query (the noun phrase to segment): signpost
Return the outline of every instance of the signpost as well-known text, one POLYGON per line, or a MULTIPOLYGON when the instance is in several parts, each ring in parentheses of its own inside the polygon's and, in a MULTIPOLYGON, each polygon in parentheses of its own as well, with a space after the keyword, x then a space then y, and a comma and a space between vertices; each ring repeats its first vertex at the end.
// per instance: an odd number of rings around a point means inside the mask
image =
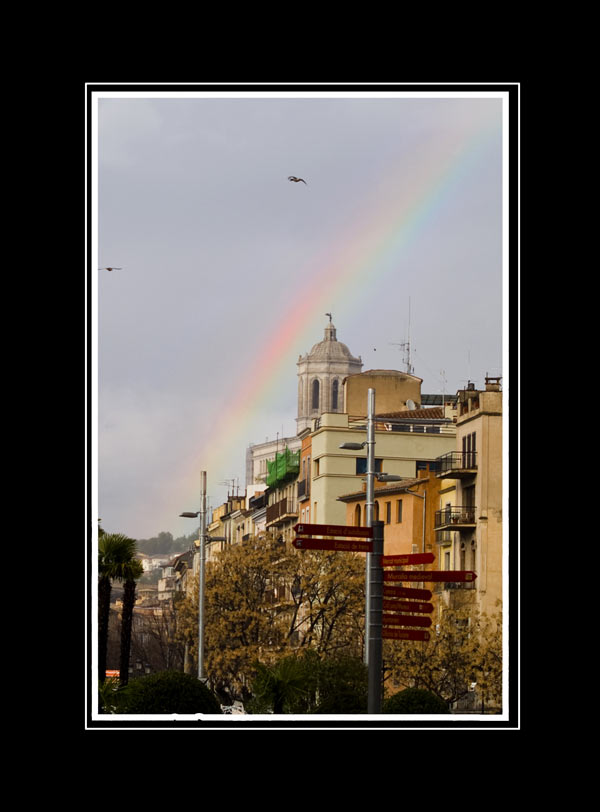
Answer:
POLYGON ((432 597, 432 593, 430 590, 411 587, 406 588, 394 586, 384 585, 383 590, 383 597, 389 597, 408 598, 412 599, 429 601, 432 597))
POLYGON ((406 629, 390 628, 384 627, 382 630, 382 638, 387 639, 402 640, 425 641, 429 641, 430 637, 430 633, 424 630, 406 629))
POLYGON ((355 539, 317 539, 308 537, 296 537, 292 542, 293 546, 297 549, 327 550, 342 551, 367 552, 372 552, 373 542, 355 539))
POLYGON ((475 572, 471 571, 440 571, 431 570, 427 571, 384 571, 383 576, 384 581, 443 582, 473 582, 476 578, 475 572))
POLYGON ((297 534, 312 536, 336 536, 366 538, 373 538, 373 527, 359 527, 353 526, 349 527, 342 525, 312 524, 303 524, 297 523, 293 528, 297 534))
POLYGON ((431 627, 432 619, 423 615, 434 612, 434 605, 428 602, 432 597, 431 590, 409 587, 391 586, 383 582, 474 582, 477 573, 471 571, 407 570, 383 570, 384 567, 410 566, 434 563, 435 557, 432 553, 420 553, 383 556, 383 521, 374 521, 372 527, 347 527, 343 525, 311 524, 297 524, 292 528, 298 533, 292 544, 297 550, 324 550, 362 552, 367 553, 367 588, 366 615, 367 663, 369 674, 368 711, 378 713, 381 706, 382 639, 429 642, 430 632, 421 629, 397 627, 431 627), (383 614, 383 610, 397 614, 383 614))
POLYGON ((382 566, 413 565, 433 563, 435 559, 434 553, 417 553, 415 554, 396 555, 386 556, 382 556, 382 566))
POLYGON ((407 612, 430 613, 434 611, 434 607, 433 604, 424 602, 383 599, 383 610, 392 611, 407 612))
POLYGON ((386 615, 382 615, 382 621, 383 625, 402 626, 413 626, 430 627, 432 624, 431 618, 419 615, 418 616, 408 615, 392 615, 388 614, 386 615))

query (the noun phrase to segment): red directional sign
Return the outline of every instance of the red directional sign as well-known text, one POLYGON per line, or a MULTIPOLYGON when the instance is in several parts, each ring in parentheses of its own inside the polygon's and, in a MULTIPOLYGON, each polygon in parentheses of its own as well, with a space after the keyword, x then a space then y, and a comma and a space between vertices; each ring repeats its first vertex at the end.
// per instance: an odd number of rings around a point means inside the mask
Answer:
POLYGON ((383 596, 386 597, 411 598, 428 601, 432 599, 432 594, 431 590, 408 587, 409 588, 383 585, 383 596))
POLYGON ((292 528, 299 534, 305 535, 334 536, 369 538, 373 538, 373 528, 352 526, 319 524, 302 524, 298 523, 292 528))
POLYGON ((434 582, 473 582, 476 578, 476 573, 471 571, 456 571, 383 571, 383 581, 401 581, 434 582))
POLYGON ((307 549, 318 550, 350 551, 359 552, 372 552, 373 541, 369 541, 350 539, 346 540, 340 539, 321 539, 314 538, 297 537, 291 542, 296 549, 303 550, 307 549))
POLYGON ((381 635, 383 639, 409 640, 424 641, 429 641, 430 637, 430 632, 423 630, 390 628, 389 628, 382 628, 382 632, 381 635))
POLYGON ((429 627, 433 624, 431 618, 423 616, 401 615, 384 615, 382 615, 382 625, 405 626, 414 626, 429 627))
POLYGON ((416 554, 408 554, 400 555, 382 556, 381 562, 382 566, 411 565, 434 563, 435 557, 433 553, 418 553, 416 554))
POLYGON ((434 606, 430 603, 414 601, 405 601, 393 599, 384 599, 382 603, 383 609, 390 611, 429 613, 434 612, 434 606))

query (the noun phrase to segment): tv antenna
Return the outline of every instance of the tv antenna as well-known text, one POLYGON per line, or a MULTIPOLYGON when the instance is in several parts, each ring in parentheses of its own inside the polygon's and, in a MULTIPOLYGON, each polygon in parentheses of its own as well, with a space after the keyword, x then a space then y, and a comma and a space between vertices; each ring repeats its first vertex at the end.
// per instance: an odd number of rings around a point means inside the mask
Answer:
POLYGON ((410 296, 409 298, 408 328, 408 336, 406 342, 390 342, 390 344, 400 347, 404 352, 404 360, 403 362, 406 366, 406 373, 411 374, 415 371, 411 364, 410 346, 410 296))

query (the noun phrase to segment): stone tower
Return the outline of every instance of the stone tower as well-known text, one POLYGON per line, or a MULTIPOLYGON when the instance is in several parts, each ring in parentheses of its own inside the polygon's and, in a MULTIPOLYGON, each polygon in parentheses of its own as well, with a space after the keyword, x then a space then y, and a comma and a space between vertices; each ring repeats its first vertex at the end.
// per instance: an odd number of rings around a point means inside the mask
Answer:
POLYGON ((298 405, 297 432, 300 433, 305 427, 310 427, 312 419, 328 412, 344 412, 342 381, 348 375, 362 372, 362 359, 353 356, 345 344, 337 340, 336 333, 331 314, 326 314, 329 318, 329 324, 325 328, 323 340, 313 346, 309 353, 298 358, 298 405))

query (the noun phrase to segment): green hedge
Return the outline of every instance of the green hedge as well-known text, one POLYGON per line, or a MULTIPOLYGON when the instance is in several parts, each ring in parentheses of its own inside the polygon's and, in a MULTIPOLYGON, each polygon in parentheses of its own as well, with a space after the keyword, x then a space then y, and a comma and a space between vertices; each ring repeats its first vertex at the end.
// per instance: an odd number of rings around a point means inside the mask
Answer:
POLYGON ((165 671, 131 680, 125 688, 117 693, 117 712, 127 714, 195 714, 199 713, 216 714, 222 713, 219 702, 209 689, 194 676, 175 671, 165 671))
POLYGON ((424 689, 410 688, 399 692, 384 701, 382 709, 383 713, 396 714, 449 714, 450 711, 447 703, 436 695, 424 689))

